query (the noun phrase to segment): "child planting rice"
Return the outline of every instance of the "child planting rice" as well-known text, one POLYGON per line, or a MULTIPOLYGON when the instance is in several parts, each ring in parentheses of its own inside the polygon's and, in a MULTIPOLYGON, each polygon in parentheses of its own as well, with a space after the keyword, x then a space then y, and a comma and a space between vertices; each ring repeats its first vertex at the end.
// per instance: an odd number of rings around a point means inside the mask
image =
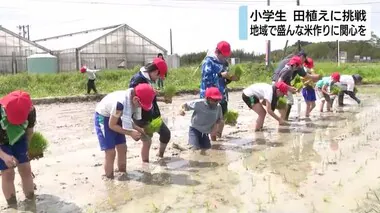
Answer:
MULTIPOLYGON (((306 110, 305 117, 309 117, 312 110, 315 108, 316 104, 315 105, 316 99, 315 89, 315 84, 312 79, 304 78, 303 77, 301 78, 303 82, 302 94, 306 103, 306 110)), ((307 58, 307 63, 304 64, 304 68, 308 74, 315 74, 314 71, 314 63, 312 59, 311 58, 307 58)))
MULTIPOLYGON (((237 76, 231 75, 228 70, 227 58, 231 56, 231 47, 229 43, 225 41, 220 41, 217 45, 214 51, 205 57, 204 61, 202 63, 202 69, 200 91, 200 98, 205 98, 205 92, 207 88, 213 87, 217 87, 222 95, 222 99, 220 103, 224 115, 228 110, 228 93, 226 85, 230 82, 238 80, 237 76)), ((221 137, 224 127, 224 121, 222 118, 222 121, 218 123, 217 132, 216 136, 212 136, 212 140, 215 141, 217 137, 221 137)))
POLYGON ((272 85, 264 83, 257 83, 250 86, 243 90, 242 97, 243 101, 246 103, 249 108, 253 110, 258 114, 258 118, 257 118, 255 127, 255 131, 261 131, 263 127, 264 121, 267 113, 271 115, 275 119, 279 122, 280 125, 285 125, 287 121, 285 121, 274 113, 277 103, 277 99, 287 94, 289 89, 289 87, 286 83, 282 82, 278 82, 274 84, 276 85, 272 85), (264 103, 266 107, 266 111, 264 108, 262 103, 264 103))
POLYGON ((342 89, 338 95, 338 102, 339 106, 343 106, 344 95, 346 94, 349 96, 359 104, 361 103, 360 99, 356 97, 357 89, 356 90, 356 85, 358 85, 362 83, 362 78, 359 74, 356 74, 352 75, 342 75, 340 78, 340 82, 342 86, 342 89))
POLYGON ((189 129, 189 144, 195 149, 200 149, 205 150, 211 148, 211 144, 209 134, 212 136, 217 134, 218 125, 223 119, 222 109, 219 103, 222 99, 222 95, 217 87, 208 87, 205 92, 205 99, 200 99, 183 104, 180 111, 180 115, 184 116, 186 111, 192 110, 194 111, 192 115, 190 128, 189 129))
MULTIPOLYGON (((140 69, 140 71, 133 76, 130 81, 129 88, 135 88, 137 85, 146 83, 151 84, 155 82, 160 78, 164 79, 168 69, 165 61, 159 58, 155 58, 151 63, 149 63, 140 69)), ((163 101, 166 103, 172 103, 171 96, 175 90, 173 87, 165 89, 166 93, 163 97, 159 97, 155 96, 153 100, 153 108, 150 110, 142 110, 142 120, 134 120, 134 122, 141 130, 147 127, 151 123, 153 119, 161 118, 161 113, 158 105, 156 100, 163 101)), ((163 158, 167 145, 171 138, 171 133, 165 122, 161 122, 161 125, 156 132, 161 136, 159 137, 160 143, 160 147, 157 154, 159 158, 163 158)), ((141 150, 141 157, 143 162, 148 163, 149 161, 149 156, 152 139, 153 134, 150 136, 144 133, 143 132, 141 139, 143 143, 141 150)))
POLYGON ((324 77, 316 83, 316 88, 317 94, 320 100, 321 100, 320 107, 320 112, 323 112, 323 110, 325 102, 327 102, 327 110, 328 112, 331 111, 331 107, 332 105, 330 95, 334 95, 331 93, 330 94, 330 90, 334 83, 339 82, 340 78, 340 76, 339 72, 334 72, 336 73, 332 73, 331 76, 327 77, 324 77))
POLYGON ((36 111, 32 104, 32 101, 28 93, 19 90, 10 93, 2 98, 0 101, 0 122, 1 126, 0 131, 0 167, 2 178, 2 188, 4 196, 8 204, 13 207, 17 206, 16 192, 14 183, 15 173, 14 169, 16 166, 21 177, 23 191, 27 199, 34 199, 34 186, 31 168, 28 156, 28 144, 30 143, 36 121, 36 111))
MULTIPOLYGON (((294 80, 298 74, 299 76, 303 77, 306 77, 313 80, 313 81, 317 81, 318 78, 319 80, 319 75, 313 75, 306 72, 303 68, 304 61, 303 60, 304 56, 302 56, 302 58, 298 56, 293 56, 287 63, 283 69, 275 73, 273 77, 273 83, 282 81, 286 83, 286 84, 290 86, 293 79, 294 80)), ((293 95, 292 93, 297 91, 297 89, 293 87, 288 91, 287 98, 287 100, 288 98, 286 110, 280 110, 281 115, 281 119, 288 120, 290 114, 291 108, 294 103, 293 95)))
POLYGON ((105 161, 104 166, 105 176, 108 178, 114 178, 114 163, 116 155, 118 159, 117 163, 119 172, 126 172, 126 154, 127 148, 125 135, 129 135, 136 141, 140 140, 141 134, 145 131, 133 123, 132 119, 141 120, 141 109, 148 111, 152 109, 152 103, 155 96, 154 89, 148 84, 140 84, 133 88, 123 91, 116 91, 111 93, 106 96, 97 104, 95 112, 95 127, 101 150, 105 152, 105 161))

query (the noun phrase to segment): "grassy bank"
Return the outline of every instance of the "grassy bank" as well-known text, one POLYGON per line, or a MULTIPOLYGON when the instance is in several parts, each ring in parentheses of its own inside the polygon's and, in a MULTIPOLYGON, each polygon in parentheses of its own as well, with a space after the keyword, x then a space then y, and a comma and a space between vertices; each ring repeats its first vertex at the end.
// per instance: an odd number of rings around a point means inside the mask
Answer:
MULTIPOLYGON (((33 98, 60 96, 82 95, 86 93, 86 76, 78 72, 69 72, 71 73, 49 74, 40 75, 34 74, 23 74, 0 76, 0 96, 17 89, 22 89, 30 92, 33 98)), ((338 68, 335 63, 316 63, 316 68, 317 72, 323 75, 328 75, 335 71, 339 71, 345 74, 351 74, 358 73, 362 75, 365 83, 380 83, 380 64, 343 64, 338 68)), ((116 90, 127 89, 131 76, 138 70, 106 70, 98 73, 97 86, 100 93, 107 93, 116 90)), ((194 90, 199 89, 200 79, 200 70, 196 71, 196 67, 185 67, 176 69, 169 71, 168 77, 165 82, 165 85, 174 85, 179 90, 194 90)), ((272 72, 267 71, 263 64, 248 63, 241 66, 244 68, 242 77, 240 81, 231 83, 229 87, 234 88, 247 86, 256 82, 270 82, 272 72)))

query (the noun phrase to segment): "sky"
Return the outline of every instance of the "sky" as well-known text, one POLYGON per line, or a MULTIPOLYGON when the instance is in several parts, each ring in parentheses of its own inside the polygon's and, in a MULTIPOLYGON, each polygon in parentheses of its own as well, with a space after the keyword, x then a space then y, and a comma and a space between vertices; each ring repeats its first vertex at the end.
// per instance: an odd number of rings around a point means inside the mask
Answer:
MULTIPOLYGON (((17 25, 30 25, 30 34, 31 40, 89 29, 124 23, 129 25, 152 40, 170 51, 170 28, 173 33, 173 52, 181 55, 186 53, 204 51, 215 47, 217 42, 223 40, 228 41, 233 49, 243 49, 248 52, 265 53, 265 39, 243 41, 239 40, 239 6, 244 5, 263 7, 267 4, 266 0, 123 0, 0 0, 0 25, 8 29, 18 33, 17 25)), ((380 20, 380 0, 300 0, 301 5, 314 5, 339 8, 340 4, 353 6, 363 4, 371 6, 372 31, 380 36, 380 25, 375 25, 376 20, 380 20)), ((271 0, 270 4, 276 6, 285 6, 296 5, 296 0, 271 0)), ((283 38, 276 38, 271 40, 273 49, 282 49, 287 41, 283 38)), ((289 41, 289 45, 297 41, 295 39, 289 41)))

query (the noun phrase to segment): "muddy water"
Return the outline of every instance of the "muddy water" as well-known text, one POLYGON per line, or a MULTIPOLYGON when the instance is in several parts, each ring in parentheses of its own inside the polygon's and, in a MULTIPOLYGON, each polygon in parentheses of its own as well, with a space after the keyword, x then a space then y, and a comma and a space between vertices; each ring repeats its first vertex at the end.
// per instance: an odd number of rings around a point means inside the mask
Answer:
MULTIPOLYGON (((238 110, 240 115, 237 126, 233 127, 227 126, 223 138, 213 144, 213 148, 205 154, 189 151, 181 151, 170 146, 163 161, 154 159, 158 145, 158 137, 155 135, 151 157, 151 164, 145 165, 140 162, 139 153, 140 143, 128 139, 128 175, 117 174, 116 180, 110 181, 101 180, 103 153, 99 151, 97 140, 93 128, 93 111, 96 103, 44 105, 37 106, 39 117, 37 130, 45 134, 51 143, 46 157, 32 163, 38 195, 36 205, 21 202, 19 210, 43 212, 206 212, 348 212, 366 211, 377 206, 377 198, 380 176, 378 152, 380 148, 378 144, 380 133, 378 129, 380 122, 379 98, 374 88, 362 89, 369 94, 362 94, 363 105, 359 106, 349 99, 345 100, 348 105, 334 113, 320 113, 315 109, 310 119, 301 118, 296 120, 297 112, 295 108, 290 116, 295 119, 289 127, 278 127, 272 118, 267 118, 265 126, 266 131, 262 133, 253 133, 252 128, 256 115, 246 107, 240 98, 240 93, 231 93, 230 108, 238 110)), ((176 113, 180 104, 198 96, 183 96, 175 99, 172 105, 161 105, 164 116, 172 132, 172 142, 186 148, 188 125, 191 113, 183 117, 177 116, 176 113)), ((23 199, 19 176, 16 177, 19 200, 23 199)), ((5 206, 4 200, 0 199, 0 205, 5 206)))

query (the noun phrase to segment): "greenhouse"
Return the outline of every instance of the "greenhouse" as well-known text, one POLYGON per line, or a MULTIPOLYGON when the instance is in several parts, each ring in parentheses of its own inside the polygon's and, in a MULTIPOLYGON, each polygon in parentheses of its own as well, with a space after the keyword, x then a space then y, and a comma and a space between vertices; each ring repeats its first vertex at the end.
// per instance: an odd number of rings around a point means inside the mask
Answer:
POLYGON ((24 38, 13 32, 5 28, 0 26, 0 73, 3 74, 13 74, 21 72, 26 71, 27 65, 27 57, 36 53, 46 53, 50 52, 50 50, 25 38, 24 38))
POLYGON ((60 72, 78 70, 82 64, 92 68, 101 69, 131 68, 138 65, 142 65, 152 60, 160 52, 167 56, 167 50, 157 44, 132 28, 125 24, 117 25, 78 32, 57 36, 32 41, 52 51, 52 53, 58 57, 59 69, 60 72))

